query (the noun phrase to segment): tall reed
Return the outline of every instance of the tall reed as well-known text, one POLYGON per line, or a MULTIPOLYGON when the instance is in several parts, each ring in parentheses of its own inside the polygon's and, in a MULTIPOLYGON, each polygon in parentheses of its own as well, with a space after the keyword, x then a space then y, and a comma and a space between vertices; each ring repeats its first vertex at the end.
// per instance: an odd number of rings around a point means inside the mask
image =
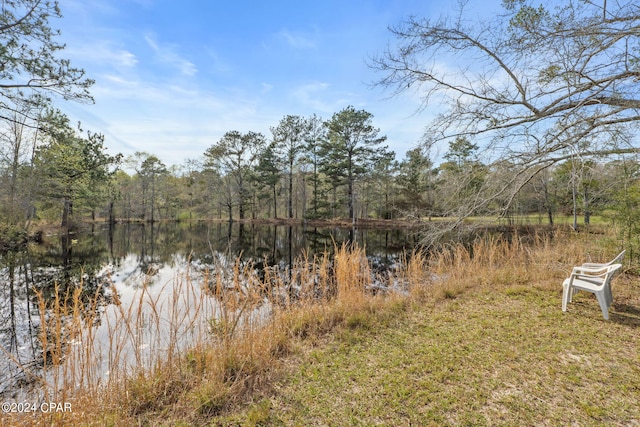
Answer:
POLYGON ((523 236, 516 234, 507 239, 494 236, 488 236, 476 239, 472 245, 452 244, 442 248, 429 258, 428 269, 432 274, 433 282, 433 291, 437 297, 452 298, 470 288, 497 288, 503 286, 535 286, 558 290, 558 284, 570 272, 571 266, 580 264, 602 244, 594 239, 583 239, 573 234, 564 234, 560 235, 556 232, 552 234, 538 234, 523 236))

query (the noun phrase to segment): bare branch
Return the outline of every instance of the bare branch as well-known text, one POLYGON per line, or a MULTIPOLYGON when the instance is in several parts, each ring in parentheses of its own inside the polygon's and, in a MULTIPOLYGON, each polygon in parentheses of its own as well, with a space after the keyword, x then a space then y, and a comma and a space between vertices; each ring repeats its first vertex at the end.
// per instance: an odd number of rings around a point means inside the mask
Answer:
MULTIPOLYGON (((640 122, 640 8, 631 2, 602 5, 573 0, 554 6, 535 6, 531 0, 506 3, 506 12, 487 21, 479 21, 474 27, 464 27, 465 19, 431 21, 412 17, 390 30, 396 41, 380 56, 373 58, 369 65, 383 74, 375 84, 390 89, 394 96, 410 90, 417 90, 422 97, 424 110, 431 103, 437 103, 446 110, 434 118, 424 133, 429 144, 449 141, 458 137, 475 137, 483 150, 488 175, 503 169, 502 178, 484 182, 457 212, 460 217, 475 213, 508 208, 520 190, 545 169, 576 156, 604 158, 614 155, 639 154, 638 141, 631 135, 637 135, 640 122)), ((470 177, 458 179, 458 186, 467 185, 475 172, 468 171, 470 177)))

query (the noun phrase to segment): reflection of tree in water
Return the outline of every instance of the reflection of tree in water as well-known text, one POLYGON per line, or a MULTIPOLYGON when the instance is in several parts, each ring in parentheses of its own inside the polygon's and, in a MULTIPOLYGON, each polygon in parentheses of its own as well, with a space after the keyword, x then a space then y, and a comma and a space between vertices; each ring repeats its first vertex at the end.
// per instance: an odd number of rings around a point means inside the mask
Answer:
MULTIPOLYGON (((48 325, 43 326, 42 321, 48 322, 55 316, 52 311, 53 305, 63 306, 72 304, 71 298, 78 289, 77 299, 80 303, 79 312, 85 313, 96 304, 100 307, 110 302, 105 290, 111 282, 100 273, 102 266, 100 261, 103 249, 86 241, 80 244, 70 235, 62 235, 58 246, 48 245, 33 247, 23 252, 6 254, 0 257, 0 279, 2 283, 0 298, 5 304, 0 305, 0 324, 7 326, 0 329, 0 344, 5 357, 0 358, 0 395, 12 394, 21 386, 34 386, 43 374, 42 369, 45 362, 52 364, 63 356, 55 353, 49 348, 43 348, 42 340, 45 336, 52 343, 54 339, 48 325)), ((54 337, 61 342, 58 349, 64 353, 68 340, 67 316, 59 315, 61 337, 54 337)), ((91 316, 91 322, 100 322, 100 316, 91 316)))
POLYGON ((110 284, 101 272, 106 251, 105 246, 98 246, 86 241, 81 243, 71 235, 66 234, 60 237, 60 249, 56 252, 50 249, 43 254, 32 251, 29 255, 32 261, 27 264, 31 266, 44 266, 39 268, 31 268, 30 285, 42 295, 45 301, 51 302, 56 296, 66 302, 74 290, 81 287, 81 298, 83 305, 88 306, 96 296, 100 299, 106 299, 105 290, 110 284))
MULTIPOLYGON (((261 226, 253 224, 195 223, 184 224, 168 223, 140 224, 122 224, 98 226, 88 233, 45 238, 45 242, 24 252, 0 255, 0 396, 8 396, 21 384, 34 383, 34 377, 29 374, 42 375, 42 364, 46 357, 39 340, 41 330, 40 309, 35 292, 41 293, 45 306, 45 312, 50 312, 52 301, 68 302, 75 290, 80 289, 78 298, 83 308, 90 308, 95 300, 102 311, 111 302, 109 290, 113 281, 120 287, 134 287, 146 280, 150 283, 168 275, 156 275, 150 281, 148 275, 166 267, 166 272, 177 271, 187 266, 185 259, 196 269, 214 268, 218 264, 232 265, 240 257, 243 266, 251 264, 253 270, 263 278, 266 271, 288 285, 287 293, 295 298, 295 284, 301 282, 307 271, 300 265, 291 267, 292 263, 304 256, 312 262, 314 254, 332 256, 335 243, 339 244, 348 238, 348 230, 275 226, 261 226)), ((397 260, 396 248, 406 242, 406 233, 393 231, 382 233, 378 231, 364 232, 356 230, 358 242, 365 246, 370 259, 397 260)), ((99 323, 100 317, 96 316, 89 320, 99 323)), ((68 336, 63 336, 63 345, 67 346, 68 336)), ((67 325, 69 320, 63 317, 62 322, 67 325)), ((317 290, 325 294, 332 290, 317 290)))
MULTIPOLYGON (((238 266, 244 270, 249 265, 263 285, 265 291, 271 292, 277 288, 285 293, 287 301, 294 301, 300 298, 299 292, 302 287, 309 289, 308 282, 315 280, 313 270, 324 256, 329 260, 328 271, 332 275, 332 260, 337 247, 344 243, 349 245, 374 248, 368 258, 374 274, 384 273, 399 261, 400 255, 407 245, 398 243, 397 239, 404 239, 406 232, 393 230, 360 230, 356 228, 345 229, 337 228, 309 228, 286 226, 264 226, 248 225, 243 232, 241 226, 237 235, 229 232, 229 246, 240 257, 238 266)), ((316 287, 311 291, 319 298, 326 298, 335 293, 335 289, 316 287)), ((235 259, 232 252, 226 262, 227 269, 232 264, 228 261, 235 259)))
POLYGON ((0 396, 3 396, 4 391, 29 381, 29 379, 17 365, 22 365, 29 368, 35 358, 23 350, 24 346, 36 350, 38 333, 34 327, 39 319, 37 311, 29 302, 29 289, 26 281, 22 280, 21 276, 28 273, 22 266, 22 254, 10 253, 2 256, 3 267, 0 273, 0 329, 0 343, 3 355, 0 359, 0 371, 0 396))
POLYGON ((174 267, 177 253, 188 257, 192 254, 200 254, 208 252, 206 241, 202 236, 206 236, 206 231, 200 226, 189 224, 181 227, 173 223, 157 223, 126 224, 113 228, 111 240, 113 247, 110 251, 113 255, 112 263, 117 267, 127 255, 135 254, 138 272, 146 276, 153 276, 164 266, 174 267))

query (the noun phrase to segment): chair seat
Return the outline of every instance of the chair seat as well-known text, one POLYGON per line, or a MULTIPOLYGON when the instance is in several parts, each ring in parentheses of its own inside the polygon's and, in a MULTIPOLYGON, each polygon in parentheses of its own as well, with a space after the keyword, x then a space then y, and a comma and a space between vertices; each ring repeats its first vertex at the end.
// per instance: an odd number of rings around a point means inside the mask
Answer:
MULTIPOLYGON (((587 291, 593 293, 602 289, 602 281, 590 280, 578 279, 574 279, 572 286, 576 290, 582 290, 587 291)), ((566 278, 563 283, 563 286, 567 286, 570 281, 570 278, 566 278)))

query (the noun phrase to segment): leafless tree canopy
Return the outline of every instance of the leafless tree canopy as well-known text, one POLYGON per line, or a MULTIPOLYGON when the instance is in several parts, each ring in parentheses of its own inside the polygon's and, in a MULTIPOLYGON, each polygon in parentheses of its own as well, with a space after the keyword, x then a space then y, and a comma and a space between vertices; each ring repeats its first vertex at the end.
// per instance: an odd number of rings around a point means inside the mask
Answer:
POLYGON ((530 0, 503 0, 503 13, 487 21, 474 20, 462 7, 459 16, 432 21, 413 16, 390 30, 396 41, 381 55, 371 60, 371 66, 381 72, 382 77, 376 84, 389 88, 395 94, 414 90, 422 97, 423 107, 446 109, 425 130, 425 143, 433 143, 463 136, 476 141, 485 148, 484 159, 492 166, 508 164, 514 172, 507 182, 488 182, 468 212, 495 197, 512 195, 542 169, 572 156, 587 157, 638 152, 637 140, 633 137, 640 122, 640 7, 636 1, 609 1, 573 0, 558 2, 558 6, 544 6, 530 0))

